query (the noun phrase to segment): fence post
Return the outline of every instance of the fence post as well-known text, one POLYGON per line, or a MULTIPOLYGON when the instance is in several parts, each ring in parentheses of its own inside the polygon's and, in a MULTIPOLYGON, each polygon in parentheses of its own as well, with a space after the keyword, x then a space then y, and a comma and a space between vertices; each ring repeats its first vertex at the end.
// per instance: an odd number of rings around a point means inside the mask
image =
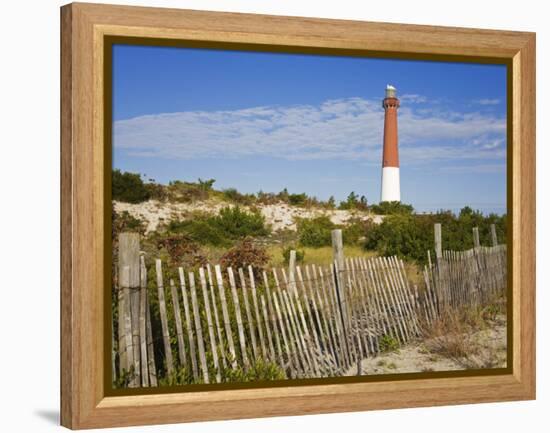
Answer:
POLYGON ((434 226, 434 241, 436 257, 436 263, 442 256, 442 242, 441 227, 441 223, 435 223, 434 226))
POLYGON ((495 224, 491 224, 490 226, 491 232, 492 246, 495 247, 498 245, 498 241, 495 224))
MULTIPOLYGON (((119 322, 122 326, 122 331, 120 335, 122 336, 122 343, 119 348, 119 350, 123 350, 121 359, 125 364, 121 364, 121 368, 125 369, 128 374, 135 366, 135 362, 133 354, 132 341, 132 333, 130 299, 129 293, 130 291, 129 283, 130 279, 130 266, 124 266, 121 271, 119 277, 120 292, 119 305, 119 322)), ((135 376, 130 376, 129 387, 135 387, 136 385, 135 376)))
POLYGON ((331 230, 332 243, 333 249, 333 261, 336 261, 338 266, 339 270, 344 270, 345 266, 345 261, 343 245, 342 233, 342 229, 331 230))
POLYGON ((435 293, 437 298, 437 302, 439 310, 441 310, 444 299, 444 291, 442 285, 442 267, 444 264, 442 258, 442 234, 441 223, 434 223, 434 237, 435 255, 436 253, 435 262, 436 267, 433 274, 434 280, 434 285, 435 293))
POLYGON ((473 230, 473 238, 474 248, 478 249, 480 246, 479 230, 478 227, 474 227, 473 230))
POLYGON ((121 329, 120 324, 123 323, 126 314, 129 318, 129 327, 123 333, 124 338, 129 337, 124 334, 130 331, 130 338, 132 343, 129 349, 133 352, 131 357, 126 353, 126 357, 121 357, 125 363, 125 367, 129 370, 131 366, 129 360, 131 359, 135 375, 131 381, 129 386, 136 386, 141 383, 140 372, 140 336, 139 332, 140 290, 140 239, 138 233, 123 232, 119 234, 118 243, 118 275, 122 277, 124 275, 124 284, 119 284, 119 288, 124 288, 122 295, 122 308, 119 314, 119 330, 121 329))
POLYGON ((345 260, 343 246, 342 229, 336 229, 331 231, 331 235, 333 250, 333 257, 334 275, 336 296, 340 315, 346 348, 350 360, 352 356, 350 349, 348 338, 348 327, 347 306, 344 287, 344 279, 342 278, 342 274, 345 270, 345 260))
POLYGON ((115 342, 114 335, 115 337, 114 326, 114 318, 112 312, 111 314, 111 355, 112 359, 111 360, 111 365, 112 371, 111 373, 112 377, 112 381, 113 385, 115 383, 117 378, 116 365, 116 356, 117 352, 115 348, 115 342))
POLYGON ((141 385, 148 387, 149 385, 149 378, 147 348, 147 274, 144 256, 140 256, 140 298, 139 321, 140 350, 141 358, 140 360, 141 364, 141 385))
POLYGON ((293 292, 293 295, 297 295, 297 287, 295 278, 296 266, 296 253, 295 249, 290 251, 289 260, 289 266, 288 270, 289 274, 289 283, 290 287, 293 292))

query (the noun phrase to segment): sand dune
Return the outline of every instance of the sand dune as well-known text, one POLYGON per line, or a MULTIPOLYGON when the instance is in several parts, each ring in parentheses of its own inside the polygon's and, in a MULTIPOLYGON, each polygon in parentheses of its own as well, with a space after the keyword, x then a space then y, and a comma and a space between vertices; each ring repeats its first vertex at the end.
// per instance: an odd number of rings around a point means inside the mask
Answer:
MULTIPOLYGON (((154 231, 162 223, 175 219, 185 219, 191 217, 196 212, 202 212, 212 214, 218 213, 220 209, 230 204, 218 201, 205 201, 193 203, 167 203, 151 200, 146 202, 135 204, 113 201, 114 207, 117 213, 126 211, 132 216, 144 220, 147 224, 147 232, 154 231)), ((363 211, 335 210, 329 210, 313 208, 303 208, 289 205, 283 202, 276 204, 256 206, 260 211, 274 232, 286 229, 295 231, 297 218, 313 218, 324 215, 328 216, 332 222, 339 225, 344 224, 349 220, 355 218, 366 220, 370 219, 378 224, 382 222, 383 216, 371 214, 363 211)))

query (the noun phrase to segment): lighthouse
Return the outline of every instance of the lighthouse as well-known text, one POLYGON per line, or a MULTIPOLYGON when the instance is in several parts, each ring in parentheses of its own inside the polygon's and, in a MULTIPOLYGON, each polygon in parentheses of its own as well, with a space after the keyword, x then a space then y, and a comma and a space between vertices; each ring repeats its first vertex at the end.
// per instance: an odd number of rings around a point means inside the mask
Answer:
POLYGON ((382 105, 385 111, 384 126, 384 137, 382 167, 382 173, 381 202, 388 201, 400 201, 400 179, 399 166, 398 143, 397 120, 397 111, 400 105, 399 100, 396 95, 396 88, 388 84, 385 91, 385 97, 383 100, 382 105))

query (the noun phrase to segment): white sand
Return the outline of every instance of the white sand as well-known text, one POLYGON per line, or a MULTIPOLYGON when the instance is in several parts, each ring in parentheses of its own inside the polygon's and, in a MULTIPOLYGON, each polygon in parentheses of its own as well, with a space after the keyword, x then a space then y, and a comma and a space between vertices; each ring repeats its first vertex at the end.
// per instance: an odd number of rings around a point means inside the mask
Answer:
MULTIPOLYGON (((472 347, 475 353, 464 359, 458 360, 444 357, 430 351, 430 341, 416 342, 403 347, 397 351, 381 354, 377 356, 363 359, 361 365, 361 375, 404 373, 432 371, 441 371, 464 370, 470 368, 506 367, 506 325, 501 321, 492 328, 471 334, 472 347)), ((344 376, 353 376, 357 374, 357 367, 353 366, 346 372, 344 376)))

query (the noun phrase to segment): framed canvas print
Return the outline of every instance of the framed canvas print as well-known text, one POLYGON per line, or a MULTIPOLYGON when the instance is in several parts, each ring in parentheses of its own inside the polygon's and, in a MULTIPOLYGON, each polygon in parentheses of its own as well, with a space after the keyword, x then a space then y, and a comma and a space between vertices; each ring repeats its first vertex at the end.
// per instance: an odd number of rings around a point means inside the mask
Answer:
POLYGON ((62 91, 61 159, 62 163, 61 406, 62 424, 70 429, 529 399, 535 397, 535 35, 527 33, 72 3, 61 8, 62 91))

